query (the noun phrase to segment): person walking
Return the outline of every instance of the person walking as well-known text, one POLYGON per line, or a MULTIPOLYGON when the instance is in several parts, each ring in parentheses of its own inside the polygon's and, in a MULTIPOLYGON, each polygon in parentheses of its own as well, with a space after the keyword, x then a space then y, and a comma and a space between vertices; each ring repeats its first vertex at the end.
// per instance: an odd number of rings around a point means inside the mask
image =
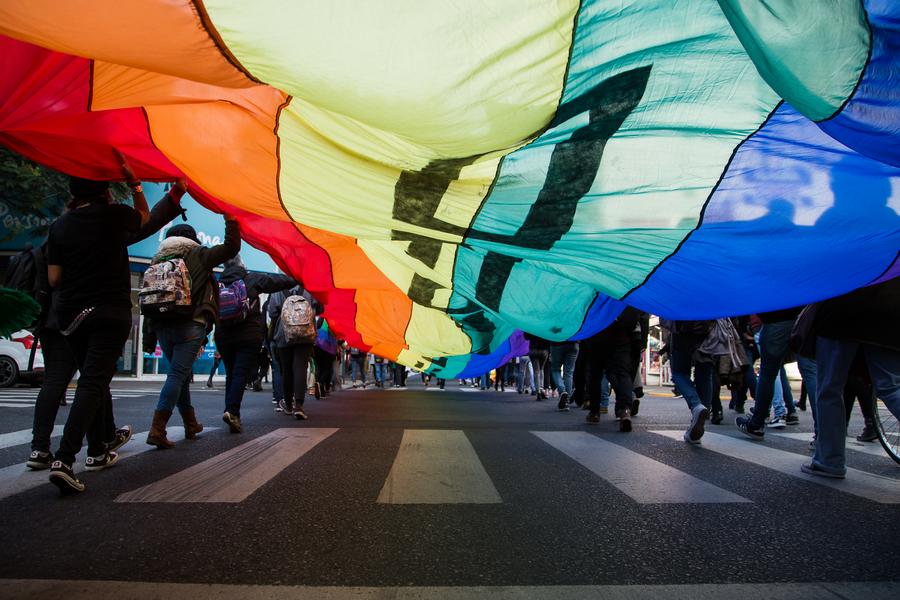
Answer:
POLYGON ((530 362, 533 367, 534 379, 534 393, 538 402, 548 397, 544 388, 545 382, 544 374, 545 368, 545 364, 549 357, 550 341, 529 333, 525 333, 524 336, 529 342, 529 358, 530 362))
POLYGON ((575 365, 579 351, 579 343, 575 341, 551 342, 550 351, 550 360, 553 384, 559 395, 558 411, 568 411, 569 400, 573 393, 573 378, 575 365))
POLYGON ((236 255, 241 248, 240 228, 234 217, 225 216, 225 237, 222 244, 210 247, 201 244, 193 227, 187 224, 179 224, 170 228, 145 273, 140 294, 141 310, 145 317, 145 325, 154 331, 164 356, 169 363, 169 369, 154 412, 146 443, 164 449, 173 447, 174 443, 168 439, 166 427, 176 405, 183 421, 186 439, 193 439, 203 428, 196 418, 196 412, 191 403, 190 386, 193 365, 215 323, 218 312, 218 287, 213 276, 213 268, 236 255))
POLYGON ((705 423, 709 419, 712 400, 713 370, 713 361, 695 360, 695 355, 715 324, 714 320, 684 320, 680 321, 666 321, 665 325, 671 332, 669 353, 672 379, 678 391, 684 398, 691 413, 690 425, 683 435, 684 441, 690 444, 700 444, 705 431, 705 423), (694 380, 690 379, 692 366, 694 370, 694 380))
POLYGON ((274 293, 270 298, 269 311, 278 315, 275 321, 273 341, 281 368, 284 396, 281 406, 283 414, 294 416, 298 420, 304 420, 308 418, 304 410, 307 387, 308 369, 317 337, 315 322, 316 304, 312 297, 300 287, 295 287, 291 290, 274 293))
POLYGON ((266 326, 261 311, 260 294, 276 292, 289 289, 298 283, 293 279, 284 275, 247 272, 239 254, 226 262, 219 283, 219 317, 215 335, 216 344, 222 357, 226 372, 225 410, 222 419, 228 426, 231 433, 240 433, 242 429, 240 411, 246 384, 255 373, 258 365, 258 353, 266 333, 266 326))
POLYGON ((633 383, 634 379, 632 352, 632 334, 638 322, 639 311, 628 306, 609 327, 589 338, 589 357, 587 379, 589 390, 590 405, 586 421, 590 423, 599 423, 601 397, 601 387, 604 375, 616 393, 615 415, 619 423, 619 431, 630 432, 632 428, 633 383))
POLYGON ((50 468, 50 481, 64 493, 84 491, 85 485, 74 475, 73 466, 86 433, 88 437, 88 450, 85 468, 93 472, 116 464, 117 454, 108 450, 106 436, 112 415, 111 400, 106 410, 110 382, 116 370, 116 363, 131 329, 130 275, 127 250, 128 241, 149 221, 149 210, 140 185, 123 164, 133 195, 134 208, 112 202, 108 182, 71 177, 70 190, 73 197, 68 210, 51 225, 47 244, 48 282, 58 295, 56 309, 61 334, 67 339, 80 374, 73 403, 67 419, 62 440, 50 468))

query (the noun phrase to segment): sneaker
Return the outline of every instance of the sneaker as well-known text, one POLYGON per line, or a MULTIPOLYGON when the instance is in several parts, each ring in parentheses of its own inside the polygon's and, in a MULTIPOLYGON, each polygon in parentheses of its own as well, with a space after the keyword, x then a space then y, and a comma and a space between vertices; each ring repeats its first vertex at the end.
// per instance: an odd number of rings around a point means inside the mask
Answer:
POLYGON ((785 428, 787 424, 785 418, 786 417, 777 416, 767 421, 766 426, 775 429, 780 429, 785 428))
POLYGON ((796 426, 800 424, 799 416, 795 413, 788 413, 784 418, 786 425, 791 426, 796 426))
POLYGON ((240 417, 236 415, 232 415, 230 412, 226 411, 223 415, 222 419, 228 426, 231 433, 242 433, 242 427, 240 417))
POLYGON ((600 422, 600 418, 598 413, 590 412, 589 413, 586 418, 586 422, 590 423, 595 424, 600 422))
POLYGON ((298 409, 294 410, 293 415, 297 420, 306 420, 309 418, 301 408, 296 408, 298 409))
POLYGON ((873 442, 878 440, 878 434, 874 426, 867 424, 859 435, 856 436, 856 439, 861 442, 873 442))
POLYGON ((289 415, 292 413, 292 407, 287 404, 286 400, 280 399, 276 411, 289 415))
POLYGON ((207 381, 206 386, 208 389, 212 389, 213 387, 213 386, 212 382, 207 381))
POLYGON ((702 405, 696 405, 692 411, 692 417, 690 425, 683 437, 685 441, 691 444, 699 444, 701 439, 705 432, 704 427, 705 423, 709 416, 709 409, 702 405))
POLYGON ((710 422, 714 425, 718 425, 722 423, 724 418, 722 413, 720 412, 714 412, 710 418, 710 422))
POLYGON ((765 428, 756 429, 751 427, 749 417, 737 417, 735 420, 735 424, 741 433, 756 441, 760 441, 764 439, 765 428))
POLYGON ((828 471, 826 471, 814 463, 810 463, 801 465, 801 471, 807 474, 829 478, 836 479, 845 479, 845 474, 841 473, 835 473, 828 471))
POLYGON ((98 471, 112 466, 118 461, 118 455, 117 453, 109 451, 100 456, 96 457, 87 456, 85 463, 85 471, 98 471))
MULTIPOLYGON (((631 416, 637 416, 637 415, 639 411, 640 403, 640 399, 637 397, 635 397, 632 403, 631 416)), ((643 397, 643 393, 642 392, 641 397, 643 397)))
POLYGON ((106 448, 107 452, 111 452, 113 453, 126 444, 132 437, 133 432, 130 424, 116 429, 113 441, 107 443, 106 448))
POLYGON ((57 486, 63 494, 76 493, 83 492, 85 488, 84 484, 75 475, 71 466, 66 464, 59 460, 55 460, 51 465, 49 478, 50 482, 57 486))
POLYGON ((564 392, 560 395, 558 405, 558 411, 563 412, 569 411, 568 402, 568 393, 564 392))
POLYGON ((29 458, 25 465, 32 470, 41 470, 50 468, 52 462, 54 462, 52 453, 34 450, 30 453, 29 458))
POLYGON ((619 417, 619 432, 632 432, 631 412, 627 409, 625 409, 620 412, 619 417))

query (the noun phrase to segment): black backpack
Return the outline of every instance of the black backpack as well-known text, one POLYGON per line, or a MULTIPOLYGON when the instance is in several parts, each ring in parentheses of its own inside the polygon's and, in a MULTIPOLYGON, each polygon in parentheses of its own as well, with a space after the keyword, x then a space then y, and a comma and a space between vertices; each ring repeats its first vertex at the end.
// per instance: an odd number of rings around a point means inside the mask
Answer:
POLYGON ((37 291, 38 275, 38 270, 40 258, 40 250, 31 248, 23 251, 13 257, 10 261, 6 276, 5 287, 12 289, 23 291, 34 297, 37 291))

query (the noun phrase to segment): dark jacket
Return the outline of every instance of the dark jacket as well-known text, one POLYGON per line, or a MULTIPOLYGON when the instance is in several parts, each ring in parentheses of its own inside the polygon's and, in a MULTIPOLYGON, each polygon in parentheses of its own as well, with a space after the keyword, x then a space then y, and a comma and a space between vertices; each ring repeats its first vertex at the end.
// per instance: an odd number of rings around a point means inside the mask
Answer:
POLYGON ((526 332, 524 334, 525 339, 529 341, 529 352, 549 351, 552 343, 548 340, 526 332))
POLYGON ((815 330, 817 335, 833 339, 859 342, 889 348, 900 352, 900 277, 875 285, 861 288, 845 295, 821 302, 817 308, 815 330))
POLYGON ((238 322, 222 322, 217 325, 215 338, 217 345, 240 344, 252 344, 261 345, 266 336, 266 324, 261 311, 260 294, 265 293, 269 294, 289 289, 298 284, 295 280, 283 275, 249 272, 242 266, 230 266, 224 270, 218 282, 224 285, 228 285, 239 279, 243 280, 247 290, 250 309, 246 318, 238 322))
MULTIPOLYGON (((182 210, 172 197, 174 191, 169 191, 165 197, 156 204, 150 212, 148 221, 135 233, 129 235, 126 242, 130 245, 137 243, 157 233, 161 228, 181 214, 182 210)), ((50 287, 47 276, 46 243, 41 249, 40 259, 37 271, 37 286, 40 290, 38 299, 42 306, 42 313, 37 327, 59 330, 60 326, 55 308, 55 300, 57 296, 50 287)))
POLYGON ((267 302, 267 311, 270 323, 270 332, 273 345, 277 348, 288 347, 284 334, 284 329, 281 322, 281 311, 287 298, 296 295, 303 296, 310 304, 316 315, 320 314, 321 308, 317 301, 313 298, 311 294, 300 286, 296 286, 288 290, 276 292, 271 295, 267 302))

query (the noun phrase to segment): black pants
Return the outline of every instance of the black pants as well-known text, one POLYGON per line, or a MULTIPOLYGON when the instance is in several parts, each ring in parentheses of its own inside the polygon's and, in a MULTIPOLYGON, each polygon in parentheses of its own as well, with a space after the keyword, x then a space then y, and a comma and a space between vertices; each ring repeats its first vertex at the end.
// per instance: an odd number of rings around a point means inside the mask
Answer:
POLYGON ((316 380, 320 387, 321 392, 324 393, 331 391, 332 385, 335 356, 316 346, 314 349, 314 356, 316 367, 316 380))
POLYGON ((852 408, 855 400, 859 401, 860 408, 866 423, 874 422, 874 418, 875 396, 872 384, 866 377, 858 375, 849 375, 844 388, 843 397, 845 405, 846 420, 848 424, 852 415, 852 408))
POLYGON ((282 381, 285 402, 296 409, 303 406, 307 389, 307 373, 309 365, 309 360, 313 350, 313 344, 303 344, 279 348, 278 352, 282 374, 282 381))
POLYGON ((571 400, 577 405, 581 406, 586 396, 586 378, 587 364, 590 354, 590 343, 582 343, 577 356, 573 376, 573 391, 571 400))
POLYGON ((615 394, 615 408, 616 414, 625 409, 631 410, 633 401, 633 382, 634 378, 631 346, 630 342, 618 343, 603 339, 595 341, 591 344, 587 378, 590 402, 590 413, 599 413, 601 394, 601 386, 604 372, 615 394))
POLYGON ((116 369, 116 364, 132 326, 130 321, 101 318, 89 318, 67 339, 76 361, 80 375, 73 403, 65 426, 64 433, 56 458, 67 464, 72 464, 81 448, 83 437, 88 434, 88 456, 102 456, 105 452, 105 446, 110 429, 115 429, 109 385, 116 369))
POLYGON ((52 432, 61 400, 65 398, 67 387, 77 368, 74 354, 64 336, 55 330, 43 329, 40 334, 40 340, 45 366, 43 383, 36 400, 33 424, 33 434, 31 449, 43 452, 49 452, 52 432))

